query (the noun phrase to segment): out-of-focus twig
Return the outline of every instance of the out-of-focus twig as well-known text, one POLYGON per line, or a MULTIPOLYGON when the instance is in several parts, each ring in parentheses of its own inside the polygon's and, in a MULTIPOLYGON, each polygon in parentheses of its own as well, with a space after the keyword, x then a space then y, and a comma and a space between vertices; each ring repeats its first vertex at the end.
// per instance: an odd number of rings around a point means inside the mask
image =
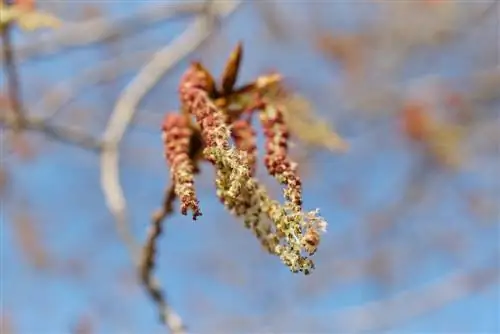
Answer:
MULTIPOLYGON (((398 325, 403 324, 416 318, 439 310, 452 303, 470 297, 483 290, 497 286, 500 278, 500 269, 493 266, 473 270, 453 272, 443 276, 418 288, 405 290, 390 297, 371 302, 364 303, 358 306, 346 307, 330 312, 323 312, 322 317, 328 321, 329 332, 354 334, 355 333, 377 333, 400 332, 398 325)), ((256 325, 259 329, 253 332, 265 332, 262 324, 264 319, 260 316, 248 316, 238 319, 238 324, 256 325)), ((300 323, 309 323, 317 322, 317 317, 300 314, 300 323)), ((280 319, 291 319, 298 316, 295 312, 286 311, 280 314, 280 319)), ((220 330, 220 328, 226 328, 223 323, 218 323, 219 332, 227 332, 227 330, 220 330)))
POLYGON ((498 0, 494 0, 489 4, 488 4, 486 8, 478 13, 479 14, 474 15, 467 23, 465 27, 457 31, 453 37, 456 39, 463 37, 468 34, 470 30, 481 23, 482 22, 490 15, 494 15, 496 10, 498 7, 500 1, 498 0))
POLYGON ((47 269, 53 264, 54 260, 51 255, 44 240, 42 239, 34 220, 35 218, 28 213, 29 211, 24 208, 26 211, 20 214, 15 217, 12 225, 15 239, 26 259, 35 269, 42 270, 47 269))
POLYGON ((290 26, 280 11, 277 5, 274 1, 255 1, 254 5, 262 18, 264 24, 269 34, 274 38, 278 40, 285 40, 290 38, 290 34, 289 28, 290 26))
POLYGON ((46 119, 54 117, 69 103, 85 90, 85 88, 123 74, 139 66, 153 54, 153 51, 140 51, 135 53, 124 55, 118 60, 113 59, 108 61, 104 61, 93 67, 86 70, 78 76, 62 81, 56 85, 33 107, 33 111, 46 119))
MULTIPOLYGON (((136 266, 140 267, 138 255, 137 245, 128 228, 126 208, 126 202, 119 178, 119 145, 137 110, 138 105, 145 95, 151 90, 167 71, 175 64, 197 48, 212 33, 208 26, 206 17, 199 17, 177 39, 156 53, 153 57, 140 71, 124 90, 119 98, 111 115, 103 137, 105 144, 101 157, 101 183, 107 205, 115 218, 118 229, 127 245, 136 266)), ((155 294, 153 297, 159 309, 161 318, 172 333, 182 333, 182 323, 179 316, 169 307, 162 295, 155 294), (171 319, 176 319, 176 323, 170 323, 171 319)), ((213 4, 216 5, 216 14, 226 16, 236 9, 240 1, 218 1, 213 4)), ((148 292, 159 291, 159 288, 155 289, 151 286, 147 286, 148 292)), ((148 283, 155 282, 156 278, 151 278, 148 283)))
POLYGON ((475 89, 469 90, 467 98, 471 100, 471 103, 483 103, 492 100, 500 98, 500 62, 497 67, 497 68, 481 71, 473 75, 471 80, 473 81, 475 89))
POLYGON ((3 114, 0 117, 0 127, 13 129, 38 131, 47 136, 62 142, 67 143, 87 149, 94 150, 99 150, 102 146, 100 140, 88 134, 80 132, 78 130, 51 124, 44 119, 33 117, 24 117, 20 128, 17 127, 17 124, 13 118, 3 114))
POLYGON ((379 221, 371 221, 369 226, 366 228, 370 234, 366 241, 369 244, 374 244, 381 242, 380 238, 388 232, 394 230, 397 225, 401 223, 401 217, 415 209, 424 199, 427 193, 432 177, 432 163, 428 157, 424 156, 414 165, 410 169, 407 181, 401 185, 401 195, 398 200, 383 210, 379 221))
POLYGON ((433 283, 418 289, 402 292, 388 299, 370 303, 349 309, 342 310, 334 314, 332 318, 334 322, 342 332, 347 332, 352 333, 386 329, 432 311, 438 309, 451 302, 468 296, 480 289, 498 283, 500 276, 500 270, 497 268, 489 268, 463 273, 455 273, 448 275, 433 283))
POLYGON ((118 35, 129 35, 141 28, 145 28, 150 25, 172 17, 178 18, 182 15, 189 15, 199 13, 205 10, 204 3, 191 3, 164 4, 152 6, 148 6, 136 12, 132 15, 116 20, 111 20, 106 17, 102 17, 93 19, 79 23, 72 24, 67 22, 64 23, 64 29, 39 39, 20 46, 15 49, 19 61, 23 61, 34 56, 43 55, 49 55, 70 47, 88 46, 88 44, 101 42, 118 35))

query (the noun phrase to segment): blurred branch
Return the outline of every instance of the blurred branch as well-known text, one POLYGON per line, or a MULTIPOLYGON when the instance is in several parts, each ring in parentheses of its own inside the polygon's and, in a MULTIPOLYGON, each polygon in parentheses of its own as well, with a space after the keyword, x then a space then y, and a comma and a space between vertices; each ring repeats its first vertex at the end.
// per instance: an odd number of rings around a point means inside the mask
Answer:
POLYGON ((102 145, 100 140, 91 136, 91 135, 80 132, 78 130, 50 124, 44 119, 33 117, 24 117, 20 129, 15 121, 16 120, 4 114, 0 114, 0 127, 22 130, 31 130, 40 132, 47 136, 65 143, 67 143, 87 149, 94 150, 99 150, 102 145))
POLYGON ((285 40, 290 38, 289 25, 286 21, 279 9, 275 1, 270 0, 268 1, 255 1, 254 5, 262 18, 264 24, 266 28, 270 35, 278 40, 285 40))
MULTIPOLYGON (((195 50, 212 32, 207 25, 207 20, 205 16, 197 18, 193 24, 173 42, 157 52, 149 62, 145 64, 138 74, 123 91, 116 104, 105 131, 103 138, 105 144, 101 158, 101 183, 107 205, 115 218, 118 229, 127 245, 136 266, 140 267, 137 251, 137 245, 130 233, 127 221, 126 202, 119 178, 119 145, 137 110, 139 104, 146 94, 150 91, 169 69, 191 52, 195 50)), ((153 296, 158 306, 162 319, 173 333, 179 333, 178 329, 182 328, 179 316, 169 307, 161 294, 153 296), (176 319, 180 322, 168 323, 170 319, 176 319)), ((223 16, 228 15, 236 9, 241 1, 222 1, 213 3, 218 6, 216 13, 223 16)), ((147 291, 160 291, 149 286, 147 291)), ((148 282, 155 282, 155 278, 151 278, 148 282)))
POLYGON ((481 71, 472 76, 472 81, 474 84, 475 89, 472 89, 467 97, 467 98, 471 100, 471 103, 482 103, 486 102, 500 98, 500 64, 498 64, 497 68, 490 69, 481 71))
POLYGON ((155 52, 151 51, 139 51, 134 53, 122 55, 119 59, 114 59, 102 62, 97 65, 86 70, 81 74, 75 77, 62 81, 53 87, 33 108, 35 112, 42 114, 45 119, 54 118, 61 109, 79 95, 87 87, 120 76, 144 63, 155 52))
POLYGON ((427 156, 423 156, 416 164, 410 167, 408 178, 401 187, 401 195, 396 202, 393 203, 381 212, 380 221, 370 221, 370 223, 366 228, 370 234, 367 243, 372 244, 377 241, 382 241, 378 239, 386 233, 394 230, 398 223, 401 223, 401 218, 413 210, 417 208, 419 204, 423 201, 427 193, 427 187, 431 184, 432 176, 432 166, 427 156))
POLYGON ((480 289, 492 285, 497 284, 500 277, 500 270, 497 268, 489 268, 466 273, 456 273, 448 275, 436 282, 428 285, 419 289, 405 291, 385 300, 365 304, 361 306, 343 310, 335 313, 333 318, 335 323, 339 326, 341 331, 350 333, 371 330, 387 329, 395 325, 440 308, 449 303, 470 295, 480 289))
POLYGON ((487 19, 489 15, 494 15, 499 2, 499 0, 493 0, 491 3, 487 4, 486 8, 478 12, 473 14, 470 19, 465 22, 463 28, 458 28, 454 31, 449 33, 450 34, 447 36, 448 42, 460 40, 467 36, 473 29, 487 19))
POLYGON ((38 40, 29 42, 16 48, 15 51, 18 56, 18 61, 23 61, 33 56, 48 55, 52 54, 69 47, 87 46, 89 44, 102 42, 118 35, 129 35, 141 28, 145 28, 150 25, 172 17, 179 18, 180 15, 196 14, 204 11, 206 6, 202 3, 179 3, 175 4, 163 4, 155 6, 147 6, 135 12, 130 16, 116 20, 111 20, 108 18, 102 17, 75 24, 65 23, 64 28, 56 32, 38 40))
MULTIPOLYGON (((416 320, 421 316, 440 310, 450 304, 472 296, 482 290, 494 287, 498 288, 500 276, 500 269, 493 265, 492 267, 486 267, 460 272, 454 272, 444 275, 433 282, 427 283, 419 288, 405 290, 394 294, 390 297, 376 301, 364 303, 358 306, 346 307, 337 310, 324 312, 320 314, 308 316, 303 313, 297 313, 292 310, 280 313, 278 318, 275 312, 271 317, 282 319, 299 319, 300 324, 318 324, 318 318, 328 321, 318 332, 328 332, 324 329, 329 328, 331 333, 391 333, 402 332, 401 327, 395 327, 409 321, 416 320)), ((268 326, 273 320, 264 320, 261 315, 237 317, 237 327, 240 331, 242 324, 256 329, 251 332, 265 332, 263 322, 268 326)), ((217 323, 218 332, 228 332, 228 330, 220 330, 220 328, 227 328, 225 324, 217 323)), ((233 327, 230 332, 236 332, 233 327)), ((280 310, 284 307, 280 303, 280 310)), ((298 324, 293 320, 292 324, 298 324)), ((424 322, 432 325, 432 322, 424 322)))
POLYGON ((42 238, 39 228, 35 222, 34 214, 32 216, 32 209, 28 205, 24 205, 22 210, 13 219, 12 229, 14 233, 14 237, 28 263, 36 269, 40 270, 47 269, 54 264, 54 259, 51 255, 47 246, 46 239, 42 238))

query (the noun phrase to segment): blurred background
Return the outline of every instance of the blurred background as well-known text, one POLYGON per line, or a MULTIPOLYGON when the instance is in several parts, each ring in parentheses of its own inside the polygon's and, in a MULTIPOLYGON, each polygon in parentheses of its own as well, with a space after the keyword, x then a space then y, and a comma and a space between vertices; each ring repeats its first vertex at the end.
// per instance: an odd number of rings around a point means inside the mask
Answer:
MULTIPOLYGON (((304 205, 309 209, 320 208, 329 225, 315 259, 317 269, 309 276, 292 274, 277 258, 268 255, 241 222, 226 212, 214 194, 213 170, 204 165, 196 181, 204 216, 196 222, 177 213, 168 218, 158 244, 156 275, 170 304, 190 333, 500 333, 499 301, 500 143, 500 11, 496 1, 397 0, 331 1, 70 1, 17 0, 2 5, 1 161, 0 168, 1 222, 1 333, 163 333, 166 327, 159 321, 158 308, 141 286, 134 264, 134 248, 145 241, 152 212, 161 205, 164 190, 169 185, 169 170, 164 160, 160 129, 164 114, 178 109, 178 80, 191 61, 199 60, 218 77, 231 50, 242 40, 244 53, 239 85, 271 71, 278 71, 298 96, 291 105, 290 122, 301 122, 303 129, 292 150, 304 182, 304 205), (343 153, 327 139, 337 133, 350 147, 343 153)), ((260 167, 259 174, 270 189, 279 195, 279 188, 260 167)))

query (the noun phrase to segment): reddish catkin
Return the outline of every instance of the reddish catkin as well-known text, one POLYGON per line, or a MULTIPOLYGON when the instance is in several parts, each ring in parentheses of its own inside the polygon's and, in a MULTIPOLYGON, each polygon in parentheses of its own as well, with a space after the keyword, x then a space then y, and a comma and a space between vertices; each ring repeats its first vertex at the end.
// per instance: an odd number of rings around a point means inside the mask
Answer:
POLYGON ((283 104, 269 105, 268 100, 281 99, 286 92, 280 90, 281 75, 261 76, 255 81, 240 88, 233 87, 237 77, 242 48, 237 48, 226 66, 220 92, 216 87, 213 77, 200 63, 193 63, 182 76, 179 88, 179 96, 182 107, 181 115, 168 114, 163 123, 163 139, 165 143, 165 155, 171 167, 175 196, 180 198, 182 213, 186 214, 188 210, 193 211, 193 219, 201 215, 194 188, 194 163, 201 155, 215 167, 216 194, 227 210, 244 220, 244 226, 250 229, 269 253, 278 256, 291 271, 309 274, 314 267, 314 263, 308 256, 314 254, 320 242, 320 232, 325 232, 327 223, 319 214, 318 210, 303 212, 301 208, 302 200, 302 185, 297 173, 297 164, 288 157, 289 128, 285 121, 286 111, 283 104), (265 167, 284 187, 285 204, 272 199, 265 188, 254 178, 257 160, 256 134, 250 120, 255 114, 259 114, 265 136, 265 167))
POLYGON ((282 110, 279 107, 271 105, 266 105, 263 111, 260 115, 262 126, 264 130, 266 152, 264 161, 266 167, 270 174, 276 178, 287 187, 285 190, 285 198, 300 209, 302 202, 302 188, 301 181, 297 173, 297 165, 288 158, 288 144, 289 132, 287 128, 282 110))
MULTIPOLYGON (((246 153, 236 150, 229 145, 230 131, 226 123, 226 117, 223 112, 214 103, 211 98, 211 91, 213 88, 213 82, 211 76, 200 66, 194 63, 186 72, 182 78, 179 90, 181 101, 183 105, 191 115, 194 115, 201 129, 201 133, 205 146, 204 151, 204 155, 206 159, 216 166, 218 177, 218 194, 220 198, 225 198, 224 202, 227 203, 231 200, 236 200, 249 177, 250 173, 246 153)), ((229 208, 233 205, 228 204, 229 208)))
POLYGON ((236 120, 232 125, 232 129, 231 134, 237 149, 247 152, 251 176, 255 174, 257 158, 256 133, 249 121, 241 119, 243 120, 236 120))
POLYGON ((189 152, 190 138, 192 134, 192 130, 190 129, 188 120, 184 115, 168 113, 164 119, 162 127, 162 134, 165 150, 165 156, 171 168, 171 173, 175 188, 175 192, 181 203, 181 214, 186 215, 189 208, 193 213, 193 220, 202 215, 196 195, 194 185, 194 169, 193 164, 189 156, 189 152))
POLYGON ((224 116, 218 111, 216 106, 210 99, 210 93, 213 84, 211 79, 208 74, 195 64, 193 64, 182 77, 179 89, 180 97, 182 103, 190 114, 194 115, 198 124, 200 125, 203 139, 207 147, 212 147, 221 146, 226 149, 229 149, 227 141, 220 132, 225 124, 224 116))

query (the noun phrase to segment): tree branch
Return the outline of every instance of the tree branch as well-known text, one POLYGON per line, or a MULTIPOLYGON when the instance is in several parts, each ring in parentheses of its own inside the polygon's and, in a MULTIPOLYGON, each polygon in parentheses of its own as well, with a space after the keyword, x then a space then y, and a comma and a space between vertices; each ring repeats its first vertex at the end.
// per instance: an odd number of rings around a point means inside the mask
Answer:
POLYGON ((40 132, 47 136, 60 141, 66 143, 87 149, 97 151, 101 149, 102 145, 101 141, 99 139, 95 138, 88 134, 80 132, 78 130, 50 124, 44 119, 33 117, 24 117, 20 126, 12 117, 8 117, 3 114, 0 117, 0 127, 9 128, 15 131, 19 130, 31 130, 40 132))
POLYGON ((138 52, 124 55, 119 59, 114 59, 102 62, 95 66, 85 70, 81 75, 62 81, 54 86, 45 96, 44 98, 37 102, 33 109, 38 114, 42 115, 46 119, 55 117, 62 109, 66 105, 74 99, 88 86, 99 83, 112 77, 117 77, 132 69, 141 65, 155 52, 151 51, 138 51, 138 52))
MULTIPOLYGON (((119 179, 119 145, 137 110, 138 105, 143 98, 156 84, 170 68, 199 46, 204 40, 210 36, 211 32, 207 26, 205 17, 199 17, 186 31, 169 45, 158 51, 148 63, 142 68, 138 74, 123 91, 116 104, 103 136, 103 140, 106 144, 101 155, 101 183, 107 205, 115 218, 117 226, 127 244, 135 265, 140 268, 137 250, 137 245, 130 233, 127 221, 126 202, 119 179)), ((154 296, 162 318, 169 329, 174 333, 181 333, 177 330, 184 327, 179 325, 180 318, 168 305, 161 294, 154 296), (179 320, 174 323, 168 323, 173 319, 179 320)), ((240 0, 216 2, 218 14, 225 16, 234 11, 239 4, 240 0)), ((150 282, 157 281, 151 277, 150 282)), ((149 286, 148 290, 153 290, 149 286)))
POLYGON ((118 35, 130 35, 138 29, 142 29, 152 24, 174 17, 178 18, 182 15, 189 15, 203 12, 205 8, 203 3, 180 3, 176 4, 163 4, 156 6, 148 6, 137 11, 133 15, 112 21, 105 17, 101 17, 82 22, 73 24, 65 22, 64 28, 43 38, 29 42, 16 48, 15 51, 20 62, 35 56, 47 56, 58 52, 69 47, 77 47, 86 46, 92 43, 99 43, 118 35))
MULTIPOLYGON (((156 246, 156 242, 162 232, 162 222, 167 216, 173 213, 173 204, 176 198, 173 183, 166 191, 164 198, 162 207, 158 211, 153 214, 152 220, 145 245, 144 245, 139 265, 139 271, 142 283, 146 288, 148 292, 158 306, 160 310, 168 309, 162 290, 159 284, 152 274, 155 266, 156 246)), ((168 324, 173 333, 183 333, 185 329, 181 319, 174 311, 167 312, 160 312, 161 321, 168 324)))
POLYGON ((387 328, 440 308, 453 301, 464 297, 486 286, 497 283, 500 276, 500 270, 497 268, 489 268, 467 273, 456 273, 448 275, 434 283, 430 284, 419 289, 405 291, 385 300, 369 303, 361 306, 343 310, 335 313, 333 319, 336 324, 340 326, 339 330, 350 333, 387 328))

